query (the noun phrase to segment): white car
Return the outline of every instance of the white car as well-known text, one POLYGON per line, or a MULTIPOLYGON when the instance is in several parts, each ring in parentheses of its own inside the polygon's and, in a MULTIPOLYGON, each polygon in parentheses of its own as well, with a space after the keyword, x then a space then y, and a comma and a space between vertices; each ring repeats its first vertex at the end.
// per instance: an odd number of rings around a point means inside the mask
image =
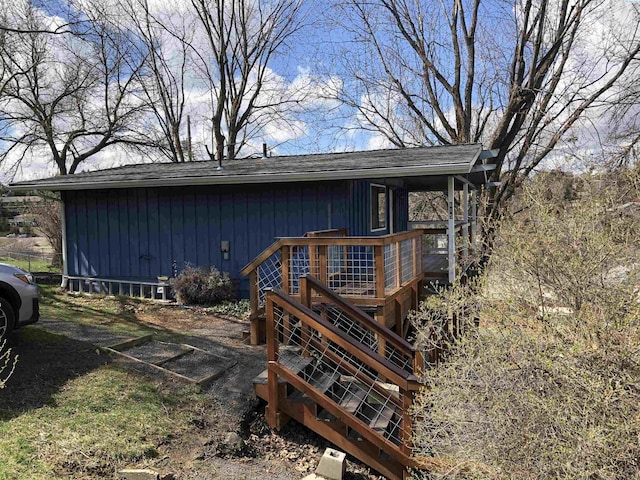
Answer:
POLYGON ((0 343, 4 340, 9 332, 22 326, 37 322, 39 318, 39 296, 38 287, 34 282, 31 274, 13 265, 5 264, 0 263, 0 343))

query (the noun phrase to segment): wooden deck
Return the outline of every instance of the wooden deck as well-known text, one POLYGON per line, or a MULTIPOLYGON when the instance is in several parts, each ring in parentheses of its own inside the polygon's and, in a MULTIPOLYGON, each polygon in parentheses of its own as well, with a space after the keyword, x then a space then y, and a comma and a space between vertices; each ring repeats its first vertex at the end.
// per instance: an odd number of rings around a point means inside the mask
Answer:
POLYGON ((264 342, 264 304, 267 290, 277 288, 300 301, 300 278, 310 274, 333 291, 359 306, 373 309, 376 321, 400 332, 406 332, 405 319, 410 309, 416 309, 424 278, 423 253, 423 233, 420 229, 396 234, 374 237, 350 237, 343 231, 327 232, 311 232, 303 237, 283 238, 278 240, 241 271, 250 278, 251 318, 251 343, 256 344, 264 342))

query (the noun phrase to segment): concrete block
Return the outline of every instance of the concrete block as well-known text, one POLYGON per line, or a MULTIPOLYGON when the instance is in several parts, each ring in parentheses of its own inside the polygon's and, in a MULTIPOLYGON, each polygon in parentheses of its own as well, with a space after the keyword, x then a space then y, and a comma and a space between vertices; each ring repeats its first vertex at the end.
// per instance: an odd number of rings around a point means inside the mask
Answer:
POLYGON ((125 469, 118 471, 117 478, 121 480, 158 480, 159 474, 153 470, 147 469, 125 469))
POLYGON ((329 448, 327 448, 324 453, 315 472, 317 476, 323 477, 328 480, 342 480, 346 470, 346 454, 342 452, 329 448))

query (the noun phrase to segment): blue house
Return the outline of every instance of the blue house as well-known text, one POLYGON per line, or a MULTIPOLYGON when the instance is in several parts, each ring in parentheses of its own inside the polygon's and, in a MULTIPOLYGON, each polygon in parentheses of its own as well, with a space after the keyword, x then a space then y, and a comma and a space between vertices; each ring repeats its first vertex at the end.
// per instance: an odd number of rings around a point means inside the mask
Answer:
POLYGON ((451 178, 457 191, 469 184, 474 188, 484 184, 487 154, 479 144, 453 146, 262 158, 228 161, 219 170, 215 162, 201 161, 178 164, 141 164, 12 184, 12 189, 60 191, 63 204, 63 240, 64 274, 69 278, 93 278, 155 283, 159 277, 171 277, 186 265, 215 267, 240 281, 242 297, 249 297, 249 280, 241 274, 241 270, 279 237, 302 237, 306 232, 343 229, 355 237, 383 236, 408 230, 408 195, 411 190, 447 190, 451 178))
MULTIPOLYGON (((14 189, 60 191, 63 203, 64 274, 69 289, 147 296, 165 295, 165 285, 160 285, 187 264, 216 267, 241 281, 241 295, 251 298, 250 343, 267 343, 267 369, 253 381, 255 394, 268 402, 266 414, 269 427, 279 429, 290 419, 296 420, 392 480, 408 478, 408 468, 428 468, 428 459, 412 457, 413 397, 420 388, 419 373, 434 364, 445 346, 436 335, 421 345, 409 344, 407 313, 416 308, 425 280, 436 279, 452 282, 459 270, 471 265, 476 241, 476 193, 486 185, 494 152, 484 151, 479 143, 467 145, 236 160, 225 163, 220 170, 214 162, 136 165, 15 184, 14 189), (409 222, 409 193, 413 191, 440 191, 446 194, 448 210, 445 220, 409 222)), ((448 342, 459 330, 454 317, 446 325, 448 342)))

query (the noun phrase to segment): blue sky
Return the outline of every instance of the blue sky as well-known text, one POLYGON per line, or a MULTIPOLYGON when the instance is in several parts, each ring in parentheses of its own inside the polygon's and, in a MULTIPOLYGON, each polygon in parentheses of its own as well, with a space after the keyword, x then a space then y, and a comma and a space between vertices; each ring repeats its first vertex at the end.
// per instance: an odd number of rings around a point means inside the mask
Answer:
MULTIPOLYGON (((319 86, 324 82, 343 83, 350 89, 349 76, 343 69, 345 58, 340 53, 346 49, 358 50, 362 46, 348 43, 349 37, 339 24, 344 19, 339 11, 329 8, 330 0, 306 1, 308 12, 305 21, 305 27, 287 42, 286 49, 272 59, 270 66, 279 85, 284 88, 292 88, 312 78, 319 86)), ((391 146, 381 135, 356 129, 356 112, 343 106, 316 98, 308 111, 299 112, 287 119, 297 129, 288 131, 287 122, 277 123, 254 138, 253 143, 241 152, 241 156, 261 152, 261 142, 266 142, 275 154, 296 154, 376 148, 391 146)), ((485 29, 494 43, 496 55, 500 56, 500 46, 509 43, 511 36, 510 28, 513 24, 513 3, 508 1, 493 0, 482 3, 491 7, 484 11, 485 29), (503 23, 511 16, 511 23, 503 23)), ((206 93, 195 89, 191 101, 191 111, 194 139, 203 154, 203 143, 210 137, 207 119, 211 113, 206 104, 206 93)), ((26 177, 41 176, 53 173, 47 166, 46 149, 34 155, 20 174, 26 177)), ((88 168, 99 168, 132 161, 131 155, 116 151, 109 151, 99 154, 88 168)), ((67 16, 65 2, 59 0, 47 1, 39 0, 43 9, 52 15, 67 16)), ((182 4, 188 4, 188 0, 169 3, 164 0, 148 0, 159 11, 176 9, 182 4)), ((309 94, 317 94, 319 90, 306 87, 309 94)), ((505 70, 503 77, 508 76, 505 70)), ((434 8, 440 8, 438 3, 434 8)))

